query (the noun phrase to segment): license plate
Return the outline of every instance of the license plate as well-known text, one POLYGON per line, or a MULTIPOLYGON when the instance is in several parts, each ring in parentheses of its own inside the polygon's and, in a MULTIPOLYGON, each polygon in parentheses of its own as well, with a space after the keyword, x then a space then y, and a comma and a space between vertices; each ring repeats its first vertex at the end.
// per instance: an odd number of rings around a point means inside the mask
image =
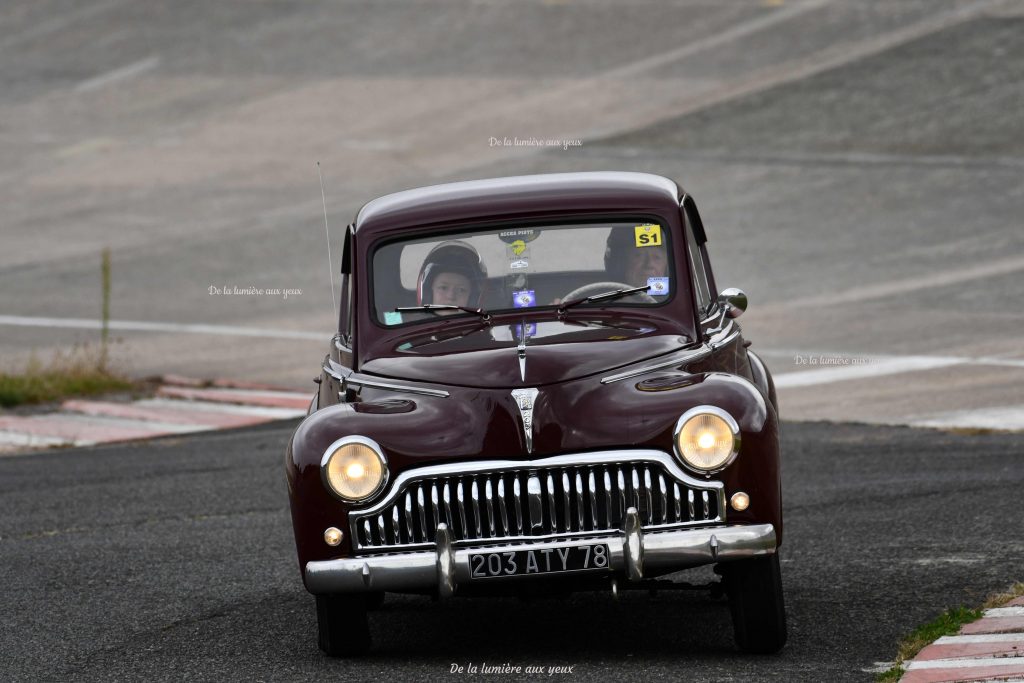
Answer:
POLYGON ((609 550, 607 544, 589 544, 550 548, 471 554, 470 559, 471 576, 475 579, 547 574, 596 570, 608 570, 610 561, 609 550))

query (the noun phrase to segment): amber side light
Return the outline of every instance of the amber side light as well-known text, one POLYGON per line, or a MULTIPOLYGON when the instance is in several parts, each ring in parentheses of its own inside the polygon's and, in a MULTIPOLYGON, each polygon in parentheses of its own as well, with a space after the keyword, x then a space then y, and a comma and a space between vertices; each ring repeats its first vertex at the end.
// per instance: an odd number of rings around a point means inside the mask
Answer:
POLYGON ((327 545, 334 547, 339 545, 343 539, 344 535, 342 531, 334 527, 330 527, 324 531, 324 539, 327 545))

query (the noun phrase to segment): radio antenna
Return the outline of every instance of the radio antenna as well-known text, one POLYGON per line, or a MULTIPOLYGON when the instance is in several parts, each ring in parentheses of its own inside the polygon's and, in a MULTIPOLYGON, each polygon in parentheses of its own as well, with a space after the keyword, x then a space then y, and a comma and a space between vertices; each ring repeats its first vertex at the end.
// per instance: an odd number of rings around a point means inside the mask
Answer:
POLYGON ((338 309, 335 296, 333 277, 333 264, 331 255, 329 231, 325 196, 320 161, 317 162, 318 173, 322 198, 323 209, 325 228, 325 233, 327 241, 327 247, 329 262, 333 311, 336 315, 338 309))

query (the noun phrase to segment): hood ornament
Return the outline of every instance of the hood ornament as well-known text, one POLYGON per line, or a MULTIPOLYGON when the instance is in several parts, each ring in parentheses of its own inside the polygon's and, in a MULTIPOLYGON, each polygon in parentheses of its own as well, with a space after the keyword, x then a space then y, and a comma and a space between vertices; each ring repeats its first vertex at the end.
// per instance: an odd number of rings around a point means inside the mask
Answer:
POLYGON ((517 334, 520 338, 520 342, 517 347, 517 353, 521 375, 521 380, 525 383, 526 359, 526 350, 530 328, 524 319, 521 324, 516 326, 516 330, 517 334))
POLYGON ((525 382, 526 358, 526 340, 524 338, 517 347, 517 351, 522 381, 525 382))
POLYGON ((520 412, 527 451, 527 453, 532 453, 533 441, 532 433, 533 415, 533 411, 535 400, 539 392, 537 388, 531 388, 527 389, 516 389, 511 392, 512 397, 516 402, 520 412))

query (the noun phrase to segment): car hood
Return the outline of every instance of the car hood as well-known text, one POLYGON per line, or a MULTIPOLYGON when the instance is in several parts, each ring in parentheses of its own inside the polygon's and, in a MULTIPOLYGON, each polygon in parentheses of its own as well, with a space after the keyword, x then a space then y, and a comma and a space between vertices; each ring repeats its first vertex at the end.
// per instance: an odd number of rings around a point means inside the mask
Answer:
POLYGON ((652 323, 593 321, 543 321, 490 326, 481 325, 437 330, 418 336, 408 337, 388 355, 364 363, 361 372, 391 378, 471 387, 490 388, 536 386, 567 381, 617 368, 638 361, 679 350, 692 341, 675 330, 660 329, 652 323))

